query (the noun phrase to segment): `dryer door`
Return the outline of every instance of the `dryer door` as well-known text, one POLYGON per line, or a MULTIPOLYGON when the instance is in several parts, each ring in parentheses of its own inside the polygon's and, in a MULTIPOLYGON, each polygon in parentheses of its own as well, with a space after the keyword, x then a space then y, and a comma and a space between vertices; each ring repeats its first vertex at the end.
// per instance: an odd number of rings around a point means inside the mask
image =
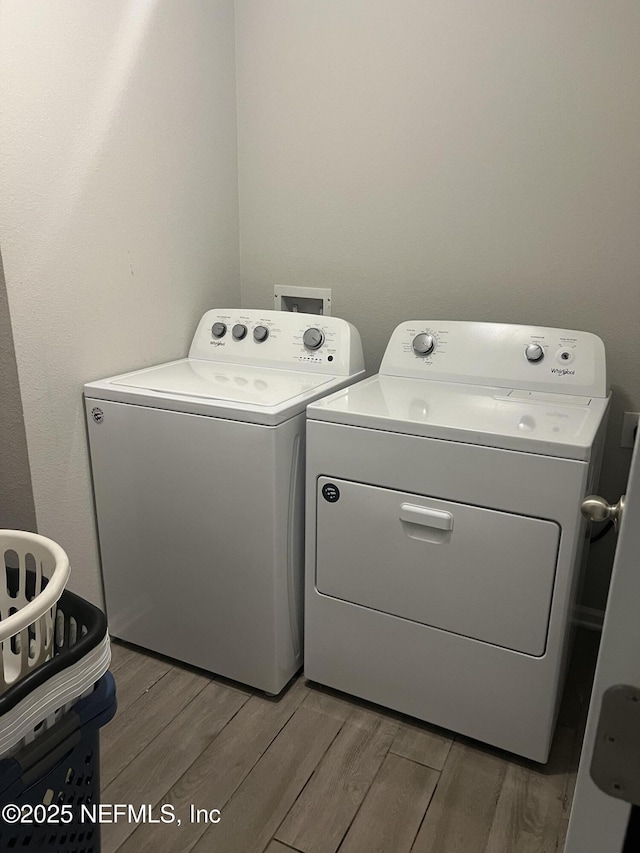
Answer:
POLYGON ((544 655, 561 528, 554 522, 321 476, 317 485, 317 541, 316 586, 320 593, 457 634, 535 656, 544 655))

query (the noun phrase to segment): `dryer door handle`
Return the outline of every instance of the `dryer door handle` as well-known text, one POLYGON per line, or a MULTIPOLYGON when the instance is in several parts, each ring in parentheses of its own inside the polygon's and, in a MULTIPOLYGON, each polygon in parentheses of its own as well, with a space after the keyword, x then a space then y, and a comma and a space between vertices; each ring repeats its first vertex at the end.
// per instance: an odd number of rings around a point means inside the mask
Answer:
POLYGON ((453 515, 448 512, 412 504, 406 503, 401 504, 399 519, 403 522, 420 525, 446 531, 453 529, 453 515))

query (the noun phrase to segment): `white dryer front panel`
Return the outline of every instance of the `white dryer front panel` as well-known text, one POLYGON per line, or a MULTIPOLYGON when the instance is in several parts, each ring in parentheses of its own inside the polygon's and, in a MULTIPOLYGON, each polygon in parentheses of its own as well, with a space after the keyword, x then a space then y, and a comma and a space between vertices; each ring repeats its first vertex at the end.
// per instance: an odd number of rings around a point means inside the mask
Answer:
POLYGON ((317 541, 316 588, 321 594, 533 656, 541 656, 545 652, 561 528, 554 522, 335 478, 319 477, 317 483, 317 541))

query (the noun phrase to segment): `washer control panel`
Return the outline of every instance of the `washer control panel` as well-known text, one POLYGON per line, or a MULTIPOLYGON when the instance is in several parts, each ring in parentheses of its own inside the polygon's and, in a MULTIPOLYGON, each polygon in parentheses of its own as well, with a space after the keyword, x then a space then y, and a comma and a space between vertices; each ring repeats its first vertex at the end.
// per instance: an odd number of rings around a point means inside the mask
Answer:
POLYGON ((380 367, 380 374, 422 378, 442 381, 586 396, 606 397, 608 393, 604 344, 596 335, 587 332, 518 325, 455 321, 409 321, 399 325, 392 334, 380 367))
POLYGON ((277 311, 245 309, 214 310, 207 312, 200 321, 189 352, 190 358, 241 364, 250 364, 348 376, 364 369, 361 340, 358 332, 353 325, 340 318, 327 316, 277 311))

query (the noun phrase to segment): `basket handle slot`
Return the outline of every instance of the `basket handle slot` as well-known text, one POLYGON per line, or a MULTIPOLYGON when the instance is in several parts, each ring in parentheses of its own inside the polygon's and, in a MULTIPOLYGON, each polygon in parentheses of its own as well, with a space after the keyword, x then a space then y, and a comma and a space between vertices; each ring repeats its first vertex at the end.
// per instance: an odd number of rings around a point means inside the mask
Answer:
POLYGON ((50 771, 80 741, 81 735, 80 729, 81 723, 77 714, 72 709, 49 729, 38 736, 34 741, 23 748, 18 757, 14 755, 14 759, 19 766, 22 779, 26 786, 50 771))

